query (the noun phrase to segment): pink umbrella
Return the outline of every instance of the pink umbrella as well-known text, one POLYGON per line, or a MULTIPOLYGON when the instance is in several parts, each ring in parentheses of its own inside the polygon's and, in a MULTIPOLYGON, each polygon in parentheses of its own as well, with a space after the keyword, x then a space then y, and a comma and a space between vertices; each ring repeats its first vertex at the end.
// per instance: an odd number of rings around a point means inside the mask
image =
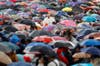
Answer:
POLYGON ((49 36, 43 35, 45 36, 38 36, 32 39, 32 41, 40 42, 49 43, 53 41, 53 39, 49 36))
POLYGON ((29 28, 31 27, 24 24, 14 24, 13 26, 20 31, 22 30, 26 30, 24 29, 28 30, 31 29, 29 28))
POLYGON ((52 36, 53 40, 56 40, 54 41, 58 40, 62 40, 67 41, 67 39, 63 37, 57 36, 53 36, 53 38, 52 36))
POLYGON ((76 22, 72 20, 64 20, 59 23, 68 27, 76 27, 76 22))
POLYGON ((0 2, 0 5, 5 5, 5 2, 0 2))

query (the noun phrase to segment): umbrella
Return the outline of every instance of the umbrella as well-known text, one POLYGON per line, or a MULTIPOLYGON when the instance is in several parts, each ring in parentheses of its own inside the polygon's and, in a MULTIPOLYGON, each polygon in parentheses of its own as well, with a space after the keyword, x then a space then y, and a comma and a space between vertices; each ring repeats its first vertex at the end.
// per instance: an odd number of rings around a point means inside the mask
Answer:
POLYGON ((13 62, 13 63, 6 65, 9 66, 34 66, 30 63, 24 62, 13 62))
POLYGON ((33 42, 29 44, 28 44, 24 50, 25 53, 29 53, 32 47, 37 46, 47 46, 48 48, 52 48, 50 46, 44 43, 40 42, 33 42))
POLYGON ((56 40, 54 41, 58 40, 62 40, 67 41, 67 39, 63 37, 57 36, 52 36, 53 40, 56 40))
POLYGON ((100 15, 97 14, 92 14, 89 16, 93 17, 97 18, 96 17, 100 15))
POLYGON ((100 37, 100 32, 93 32, 95 33, 91 33, 85 36, 84 39, 88 39, 90 37, 94 37, 94 39, 98 37, 100 37))
POLYGON ((20 23, 22 24, 29 25, 33 27, 37 26, 35 24, 35 23, 30 20, 26 19, 24 21, 23 19, 20 23))
POLYGON ((53 39, 49 36, 43 35, 45 36, 36 36, 36 37, 31 40, 33 41, 40 42, 49 43, 53 41, 53 39))
POLYGON ((50 11, 48 9, 44 8, 39 8, 36 10, 40 13, 48 13, 50 11))
POLYGON ((35 38, 33 37, 45 35, 52 36, 52 33, 48 32, 44 30, 36 30, 32 31, 29 35, 29 37, 35 38))
POLYGON ((94 66, 92 64, 88 63, 80 63, 72 65, 73 66, 94 66))
POLYGON ((86 46, 100 46, 100 41, 93 39, 88 39, 83 41, 82 40, 81 45, 86 46))
POLYGON ((48 44, 50 45, 54 45, 54 47, 59 47, 57 48, 62 47, 67 47, 71 49, 75 48, 75 44, 73 44, 73 43, 69 41, 57 40, 58 41, 54 41, 48 44))
POLYGON ((95 47, 87 47, 89 48, 85 48, 81 49, 81 52, 88 53, 88 54, 100 56, 100 49, 99 49, 95 47))
POLYGON ((11 60, 4 52, 0 51, 0 60, 1 58, 0 62, 4 63, 5 64, 9 64, 13 62, 11 60))
POLYGON ((89 16, 84 16, 82 19, 83 21, 88 22, 95 22, 97 19, 95 17, 89 16))
POLYGON ((7 46, 9 49, 13 50, 16 50, 20 48, 16 45, 10 42, 0 42, 0 46, 1 45, 7 46))
POLYGON ((6 46, 1 44, 0 45, 0 51, 7 53, 11 52, 12 50, 6 46))
POLYGON ((56 55, 54 51, 52 49, 45 46, 35 46, 31 48, 30 52, 38 51, 43 55, 45 55, 51 57, 55 57, 56 55))
POLYGON ((76 27, 76 22, 72 20, 64 20, 59 23, 68 27, 76 27))
POLYGON ((62 9, 62 11, 67 12, 72 12, 72 8, 70 7, 66 7, 62 9))
POLYGON ((90 58, 91 56, 91 55, 83 52, 79 52, 74 54, 73 53, 73 58, 77 59, 84 58, 90 58))
POLYGON ((16 28, 10 25, 8 26, 4 26, 5 30, 9 32, 16 32, 18 30, 16 28))
POLYGON ((91 33, 98 32, 96 30, 88 29, 84 29, 82 30, 78 33, 77 38, 81 38, 80 39, 87 35, 91 33))

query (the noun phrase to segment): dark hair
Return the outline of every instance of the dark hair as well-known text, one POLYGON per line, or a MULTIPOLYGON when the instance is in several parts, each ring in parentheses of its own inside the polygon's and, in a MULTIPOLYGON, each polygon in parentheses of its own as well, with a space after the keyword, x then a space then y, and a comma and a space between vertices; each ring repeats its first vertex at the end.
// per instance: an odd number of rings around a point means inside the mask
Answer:
POLYGON ((7 64, 5 64, 1 62, 0 61, 0 66, 7 66, 7 64))

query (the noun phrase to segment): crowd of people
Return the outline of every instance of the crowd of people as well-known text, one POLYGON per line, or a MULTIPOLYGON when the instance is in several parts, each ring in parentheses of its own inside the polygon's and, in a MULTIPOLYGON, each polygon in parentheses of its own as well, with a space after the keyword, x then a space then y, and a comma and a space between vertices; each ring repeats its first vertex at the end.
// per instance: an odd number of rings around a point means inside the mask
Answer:
POLYGON ((100 0, 0 0, 0 66, 99 66, 100 64, 100 0))

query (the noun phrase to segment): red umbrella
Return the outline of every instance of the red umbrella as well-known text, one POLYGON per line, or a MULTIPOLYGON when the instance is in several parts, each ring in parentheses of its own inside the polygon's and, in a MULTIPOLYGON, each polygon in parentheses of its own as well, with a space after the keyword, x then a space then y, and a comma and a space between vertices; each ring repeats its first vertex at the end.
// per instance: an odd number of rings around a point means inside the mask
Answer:
POLYGON ((48 13, 50 11, 48 9, 44 8, 40 8, 36 10, 38 10, 38 12, 43 13, 48 13))
POLYGON ((68 27, 76 27, 76 22, 72 20, 64 20, 59 23, 68 27))
POLYGON ((53 40, 56 40, 54 41, 58 40, 62 40, 67 41, 67 39, 63 37, 57 36, 53 36, 53 38, 52 36, 53 40))
POLYGON ((38 36, 32 39, 32 41, 40 42, 49 43, 53 41, 52 37, 50 37, 45 35, 43 36, 38 36))

